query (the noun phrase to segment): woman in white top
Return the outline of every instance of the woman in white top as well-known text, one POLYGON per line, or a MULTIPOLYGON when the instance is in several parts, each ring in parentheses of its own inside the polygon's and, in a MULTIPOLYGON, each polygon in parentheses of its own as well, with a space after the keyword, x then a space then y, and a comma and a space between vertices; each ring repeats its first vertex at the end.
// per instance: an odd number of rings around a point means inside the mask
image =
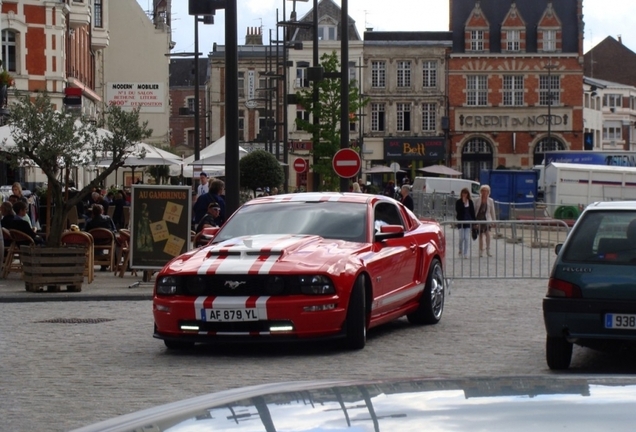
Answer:
MULTIPOLYGON (((483 220, 488 221, 492 221, 496 220, 495 205, 493 199, 489 197, 490 193, 490 188, 487 184, 480 187, 480 196, 475 200, 474 205, 477 221, 483 220)), ((484 249, 484 236, 486 240, 486 252, 488 257, 492 257, 490 250, 490 245, 491 241, 490 230, 492 224, 479 224, 479 250, 480 248, 479 256, 482 257, 484 249)))

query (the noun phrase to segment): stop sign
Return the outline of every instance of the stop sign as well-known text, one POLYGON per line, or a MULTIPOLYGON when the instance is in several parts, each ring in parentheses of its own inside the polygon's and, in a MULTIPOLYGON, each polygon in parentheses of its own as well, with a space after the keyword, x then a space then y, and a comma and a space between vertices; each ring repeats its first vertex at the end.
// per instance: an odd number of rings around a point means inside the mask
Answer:
POLYGON ((346 148, 338 151, 334 156, 332 162, 333 168, 337 175, 343 178, 350 178, 355 176, 359 171, 361 167, 361 160, 359 155, 356 151, 346 148))
POLYGON ((296 158, 293 163, 293 167, 296 173, 302 173, 306 171, 308 167, 307 161, 304 159, 300 158, 296 158))

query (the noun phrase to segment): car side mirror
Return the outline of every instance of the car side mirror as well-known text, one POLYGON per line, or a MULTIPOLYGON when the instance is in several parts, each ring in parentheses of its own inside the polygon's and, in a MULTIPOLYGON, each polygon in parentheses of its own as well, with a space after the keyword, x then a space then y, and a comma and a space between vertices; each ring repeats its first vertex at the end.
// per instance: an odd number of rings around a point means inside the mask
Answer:
POLYGON ((564 244, 557 244, 555 247, 555 254, 558 255, 563 245, 564 244))
POLYGON ((393 238, 400 238, 404 236, 404 227, 400 225, 383 225, 375 235, 375 241, 378 242, 393 238))
POLYGON ((202 229, 202 238, 203 236, 206 240, 210 241, 213 239, 220 229, 220 227, 207 227, 202 229))

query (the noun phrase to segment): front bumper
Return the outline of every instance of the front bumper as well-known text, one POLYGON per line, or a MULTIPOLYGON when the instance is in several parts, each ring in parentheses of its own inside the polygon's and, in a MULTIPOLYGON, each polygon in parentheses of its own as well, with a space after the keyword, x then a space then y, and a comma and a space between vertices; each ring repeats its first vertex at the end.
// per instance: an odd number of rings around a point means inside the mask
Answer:
POLYGON ((636 341, 636 329, 605 329, 605 317, 606 313, 631 314, 636 314, 636 301, 556 298, 543 298, 543 308, 544 322, 548 337, 565 337, 572 342, 586 339, 628 341, 636 341))
POLYGON ((259 314, 259 319, 255 321, 223 322, 204 321, 201 317, 201 304, 205 304, 207 310, 215 300, 196 300, 191 297, 176 296, 174 297, 155 297, 153 304, 153 312, 155 323, 155 338, 205 343, 217 341, 273 341, 280 340, 325 339, 341 337, 343 333, 346 310, 337 296, 316 298, 305 296, 289 296, 271 297, 265 302, 266 316, 259 314), (335 303, 334 309, 317 311, 306 311, 305 307, 335 303))

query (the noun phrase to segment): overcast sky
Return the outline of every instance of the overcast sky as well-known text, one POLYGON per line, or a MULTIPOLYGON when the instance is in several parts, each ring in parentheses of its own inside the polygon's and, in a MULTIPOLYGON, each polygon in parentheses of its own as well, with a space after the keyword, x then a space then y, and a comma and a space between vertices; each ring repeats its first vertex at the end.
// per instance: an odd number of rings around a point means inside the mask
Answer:
MULTIPOLYGON (((361 37, 365 28, 370 27, 377 31, 449 31, 448 1, 441 0, 354 0, 348 0, 349 14, 355 21, 361 37)), ((636 0, 583 0, 585 28, 585 52, 608 36, 616 38, 621 34, 624 45, 636 52, 636 26, 634 22, 636 15, 636 0)), ((262 27, 267 44, 269 31, 276 32, 277 7, 282 21, 283 0, 238 0, 238 29, 239 45, 244 44, 247 27, 262 27)), ((188 15, 188 0, 172 0, 173 18, 173 40, 177 43, 173 52, 192 52, 194 47, 194 18, 188 15)), ((224 11, 218 11, 213 25, 200 25, 200 51, 205 54, 211 50, 213 42, 224 45, 224 11)), ((297 0, 296 7, 299 18, 308 13, 313 5, 313 0, 305 2, 297 0)), ((144 10, 151 10, 152 0, 137 0, 144 10)), ((286 0, 285 5, 288 17, 293 5, 292 0, 286 0)), ((341 4, 340 0, 335 0, 336 4, 341 4)))

